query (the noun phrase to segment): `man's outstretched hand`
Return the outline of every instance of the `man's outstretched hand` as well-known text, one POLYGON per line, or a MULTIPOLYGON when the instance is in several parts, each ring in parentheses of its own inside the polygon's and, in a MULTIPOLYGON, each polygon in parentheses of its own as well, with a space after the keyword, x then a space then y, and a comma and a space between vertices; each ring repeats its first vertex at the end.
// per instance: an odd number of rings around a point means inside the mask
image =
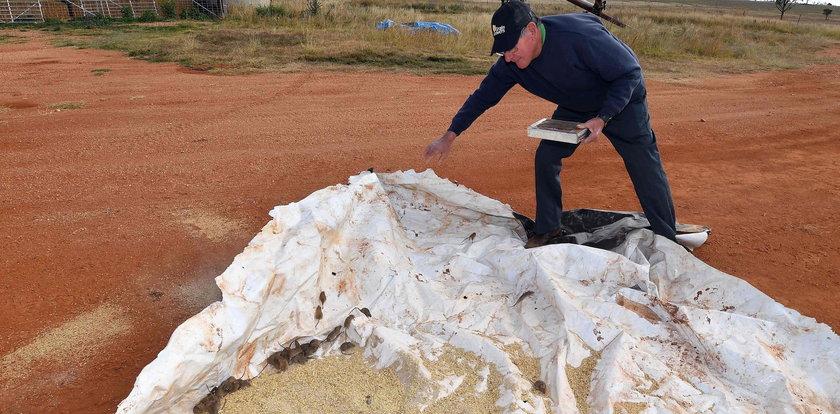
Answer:
POLYGON ((452 144, 457 136, 453 131, 447 131, 443 136, 429 144, 424 151, 424 159, 427 164, 435 158, 439 158, 439 163, 443 163, 449 152, 452 144))
POLYGON ((585 128, 589 129, 590 133, 588 137, 581 142, 585 143, 589 143, 594 142, 598 140, 605 125, 605 123, 603 119, 599 117, 595 117, 584 123, 577 125, 578 128, 585 128))

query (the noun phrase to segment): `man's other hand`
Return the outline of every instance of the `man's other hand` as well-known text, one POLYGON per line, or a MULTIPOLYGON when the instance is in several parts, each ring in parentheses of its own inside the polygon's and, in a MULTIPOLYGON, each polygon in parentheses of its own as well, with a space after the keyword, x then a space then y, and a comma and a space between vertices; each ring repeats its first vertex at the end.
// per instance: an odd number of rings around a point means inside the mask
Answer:
POLYGON ((577 125, 578 128, 585 128, 589 129, 590 133, 588 137, 581 142, 585 143, 589 143, 594 142, 598 140, 605 125, 604 120, 597 116, 582 124, 577 125))
POLYGON ((457 136, 453 131, 447 131, 444 135, 427 146, 424 152, 424 158, 427 165, 433 158, 439 157, 439 163, 443 163, 449 152, 452 144, 457 136))

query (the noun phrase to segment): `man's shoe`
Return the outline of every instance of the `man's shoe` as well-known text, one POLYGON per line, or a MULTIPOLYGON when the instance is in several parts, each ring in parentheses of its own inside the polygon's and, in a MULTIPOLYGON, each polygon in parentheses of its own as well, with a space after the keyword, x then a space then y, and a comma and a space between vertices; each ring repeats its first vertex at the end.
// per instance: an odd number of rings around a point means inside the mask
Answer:
POLYGON ((545 234, 539 234, 532 237, 527 241, 524 248, 527 249, 544 246, 552 239, 559 236, 563 235, 564 233, 562 229, 557 229, 553 231, 545 234))

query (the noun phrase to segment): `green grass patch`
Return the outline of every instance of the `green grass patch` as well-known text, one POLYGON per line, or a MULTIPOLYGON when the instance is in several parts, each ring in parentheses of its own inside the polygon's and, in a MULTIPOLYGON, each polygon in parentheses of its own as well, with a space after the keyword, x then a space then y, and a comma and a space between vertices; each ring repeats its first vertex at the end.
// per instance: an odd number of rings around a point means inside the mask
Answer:
POLYGON ((25 39, 18 36, 11 35, 5 34, 0 34, 0 44, 21 44, 26 42, 26 40, 25 39))
POLYGON ((133 33, 162 34, 174 34, 188 32, 198 27, 200 23, 189 21, 160 23, 152 25, 138 19, 87 18, 67 21, 48 20, 44 23, 26 25, 30 28, 41 30, 47 32, 56 32, 62 35, 96 37, 129 32, 133 33))
POLYGON ((354 66, 361 65, 385 69, 402 68, 422 69, 434 73, 446 73, 479 74, 487 71, 486 64, 479 63, 472 65, 466 58, 406 53, 393 50, 386 51, 364 48, 359 50, 343 51, 328 51, 320 49, 305 51, 302 55, 303 60, 310 62, 322 62, 334 64, 354 66))
POLYGON ((73 110, 80 109, 86 106, 88 104, 84 101, 63 101, 65 102, 60 102, 47 105, 47 108, 58 111, 65 110, 73 110))
POLYGON ((228 29, 214 29, 199 33, 194 37, 197 41, 207 45, 234 50, 244 48, 252 44, 259 48, 286 47, 299 45, 303 43, 305 39, 304 35, 299 33, 288 33, 264 31, 249 31, 240 29, 236 30, 228 29))
POLYGON ((79 34, 88 35, 98 34, 102 30, 114 30, 124 23, 122 19, 116 19, 105 17, 101 15, 87 16, 64 21, 53 19, 47 19, 44 23, 28 25, 45 31, 60 32, 78 30, 79 34))
POLYGON ((91 70, 91 72, 96 76, 101 76, 105 74, 106 73, 111 71, 111 69, 107 68, 96 68, 91 70))
POLYGON ((73 47, 77 48, 82 49, 89 47, 90 43, 78 39, 72 38, 53 38, 49 40, 50 44, 56 47, 73 47))

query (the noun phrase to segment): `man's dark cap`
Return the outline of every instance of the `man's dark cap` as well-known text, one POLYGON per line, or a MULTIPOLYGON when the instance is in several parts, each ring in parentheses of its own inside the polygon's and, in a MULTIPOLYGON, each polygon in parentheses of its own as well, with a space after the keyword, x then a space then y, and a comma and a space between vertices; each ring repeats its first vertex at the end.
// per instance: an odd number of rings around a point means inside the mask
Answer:
POLYGON ((491 32, 494 37, 494 42, 490 54, 502 53, 512 49, 515 47, 522 31, 532 19, 534 15, 529 5, 521 1, 516 0, 512 0, 503 3, 500 7, 494 14, 491 20, 491 32))

